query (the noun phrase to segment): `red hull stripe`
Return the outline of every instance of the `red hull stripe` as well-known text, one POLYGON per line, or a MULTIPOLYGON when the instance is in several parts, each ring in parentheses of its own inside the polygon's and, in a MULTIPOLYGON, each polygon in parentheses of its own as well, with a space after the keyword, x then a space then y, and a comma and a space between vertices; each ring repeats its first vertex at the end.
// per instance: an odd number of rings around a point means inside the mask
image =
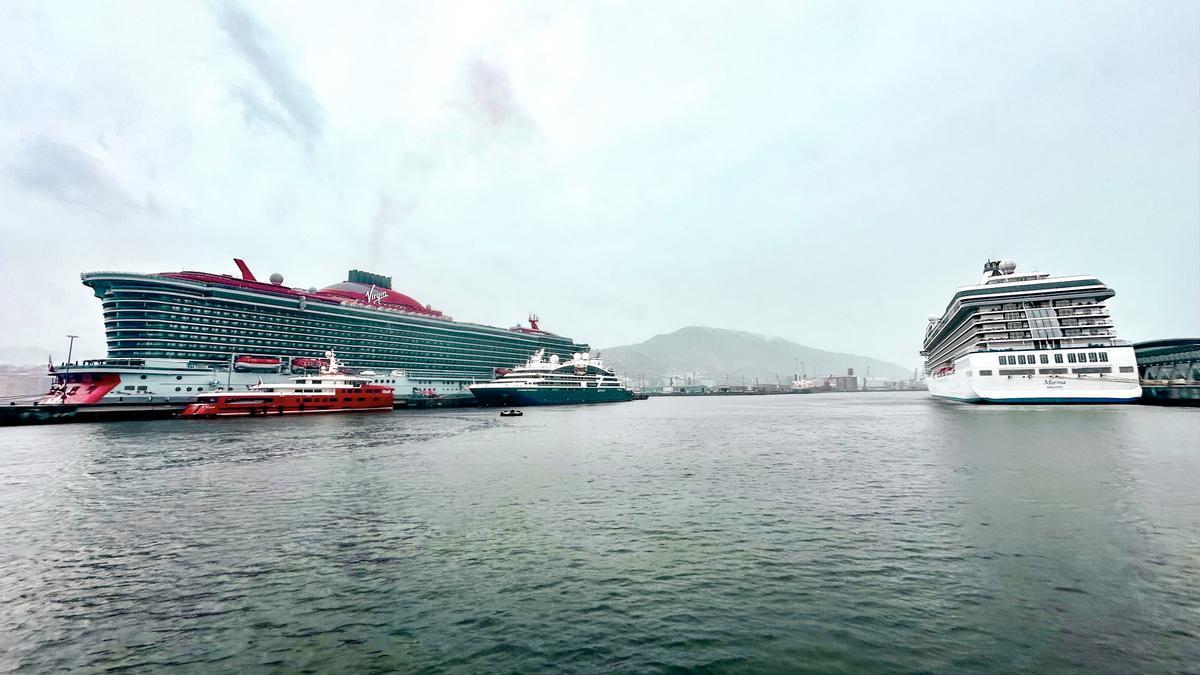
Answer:
POLYGON ((263 416, 297 414, 314 414, 348 412, 368 412, 393 411, 393 407, 373 407, 369 408, 349 408, 337 409, 277 410, 264 413, 247 410, 243 411, 209 412, 203 412, 181 413, 181 416, 198 417, 243 416, 263 416))

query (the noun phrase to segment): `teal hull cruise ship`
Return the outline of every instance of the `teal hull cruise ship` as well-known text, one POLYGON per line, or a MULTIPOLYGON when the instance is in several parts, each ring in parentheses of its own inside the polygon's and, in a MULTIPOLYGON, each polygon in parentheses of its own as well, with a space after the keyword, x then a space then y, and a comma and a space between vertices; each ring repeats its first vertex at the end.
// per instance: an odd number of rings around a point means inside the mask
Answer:
POLYGON ((494 382, 469 386, 471 393, 485 405, 517 406, 621 402, 633 400, 633 393, 621 384, 612 370, 604 367, 601 359, 591 357, 586 353, 574 353, 569 360, 564 361, 554 354, 547 357, 544 350, 539 350, 525 365, 500 375, 494 382))
POLYGON ((88 272, 80 277, 102 303, 108 357, 55 370, 54 403, 137 402, 142 399, 185 398, 216 389, 241 389, 259 383, 287 382, 292 375, 318 371, 326 351, 334 350, 345 365, 379 383, 394 387, 396 397, 468 396, 470 384, 489 381, 538 352, 568 358, 590 347, 540 329, 536 316, 530 316, 530 325, 507 328, 460 322, 391 288, 391 278, 351 269, 346 281, 310 291, 286 286, 278 273, 260 282, 241 260, 235 260, 241 277, 189 271, 169 273, 88 272))

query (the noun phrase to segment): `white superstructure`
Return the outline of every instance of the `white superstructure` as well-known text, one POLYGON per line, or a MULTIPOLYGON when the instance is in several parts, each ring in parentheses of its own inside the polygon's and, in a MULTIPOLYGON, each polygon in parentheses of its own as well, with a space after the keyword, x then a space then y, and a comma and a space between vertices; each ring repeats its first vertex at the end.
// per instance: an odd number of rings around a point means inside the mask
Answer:
POLYGON ((538 387, 591 387, 601 389, 625 389, 612 370, 605 367, 601 358, 592 356, 588 353, 573 353, 571 360, 562 360, 556 355, 546 356, 544 349, 539 349, 525 364, 513 369, 497 373, 497 379, 491 382, 471 386, 471 390, 538 387))
POLYGON ((925 371, 929 392, 936 397, 968 402, 1016 403, 1127 402, 1135 400, 1141 395, 1135 353, 1129 343, 1115 339, 1112 321, 1104 302, 1116 293, 1093 276, 1052 277, 1044 273, 1017 273, 1013 262, 987 261, 980 284, 958 288, 942 316, 929 317, 924 341, 925 371))
POLYGON ((634 395, 622 385, 612 370, 607 368, 599 357, 584 353, 573 353, 571 360, 560 360, 556 354, 547 357, 544 350, 538 350, 525 364, 506 372, 499 372, 495 381, 470 386, 470 391, 482 404, 533 405, 629 401, 634 395))

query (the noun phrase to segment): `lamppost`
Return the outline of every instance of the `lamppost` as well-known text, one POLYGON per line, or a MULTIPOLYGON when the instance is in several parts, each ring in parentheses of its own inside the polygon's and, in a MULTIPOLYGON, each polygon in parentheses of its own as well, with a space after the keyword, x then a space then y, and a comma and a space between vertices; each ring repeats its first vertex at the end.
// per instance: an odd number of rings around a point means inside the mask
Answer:
POLYGON ((69 373, 70 366, 73 352, 73 343, 75 339, 79 337, 78 335, 67 335, 70 341, 69 344, 68 357, 66 361, 66 371, 69 373))

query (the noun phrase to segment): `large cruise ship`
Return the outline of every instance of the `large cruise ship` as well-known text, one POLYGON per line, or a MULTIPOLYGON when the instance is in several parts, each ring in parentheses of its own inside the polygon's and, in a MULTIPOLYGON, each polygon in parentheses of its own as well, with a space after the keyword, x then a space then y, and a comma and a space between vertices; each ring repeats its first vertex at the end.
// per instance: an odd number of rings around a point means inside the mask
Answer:
POLYGON ((537 350, 567 358, 590 347, 541 329, 531 314, 529 327, 503 328, 460 322, 391 288, 391 278, 351 269, 346 280, 318 290, 287 287, 276 273, 267 282, 259 281, 242 260, 234 260, 241 272, 239 277, 190 271, 167 273, 90 272, 81 275, 83 284, 91 288, 103 307, 108 358, 55 367, 56 387, 43 403, 89 403, 185 400, 215 389, 238 390, 260 383, 287 382, 293 375, 319 371, 325 351, 334 350, 346 366, 394 389, 397 397, 469 395, 468 385, 495 379, 497 370, 521 365, 537 350))
POLYGON ((980 284, 958 288, 942 316, 931 316, 927 325, 923 352, 928 389, 934 397, 972 403, 1111 403, 1135 401, 1141 393, 1134 350, 1129 343, 1117 340, 1105 301, 1116 293, 1094 276, 1053 277, 1044 273, 1018 273, 1012 261, 987 261, 980 284))

